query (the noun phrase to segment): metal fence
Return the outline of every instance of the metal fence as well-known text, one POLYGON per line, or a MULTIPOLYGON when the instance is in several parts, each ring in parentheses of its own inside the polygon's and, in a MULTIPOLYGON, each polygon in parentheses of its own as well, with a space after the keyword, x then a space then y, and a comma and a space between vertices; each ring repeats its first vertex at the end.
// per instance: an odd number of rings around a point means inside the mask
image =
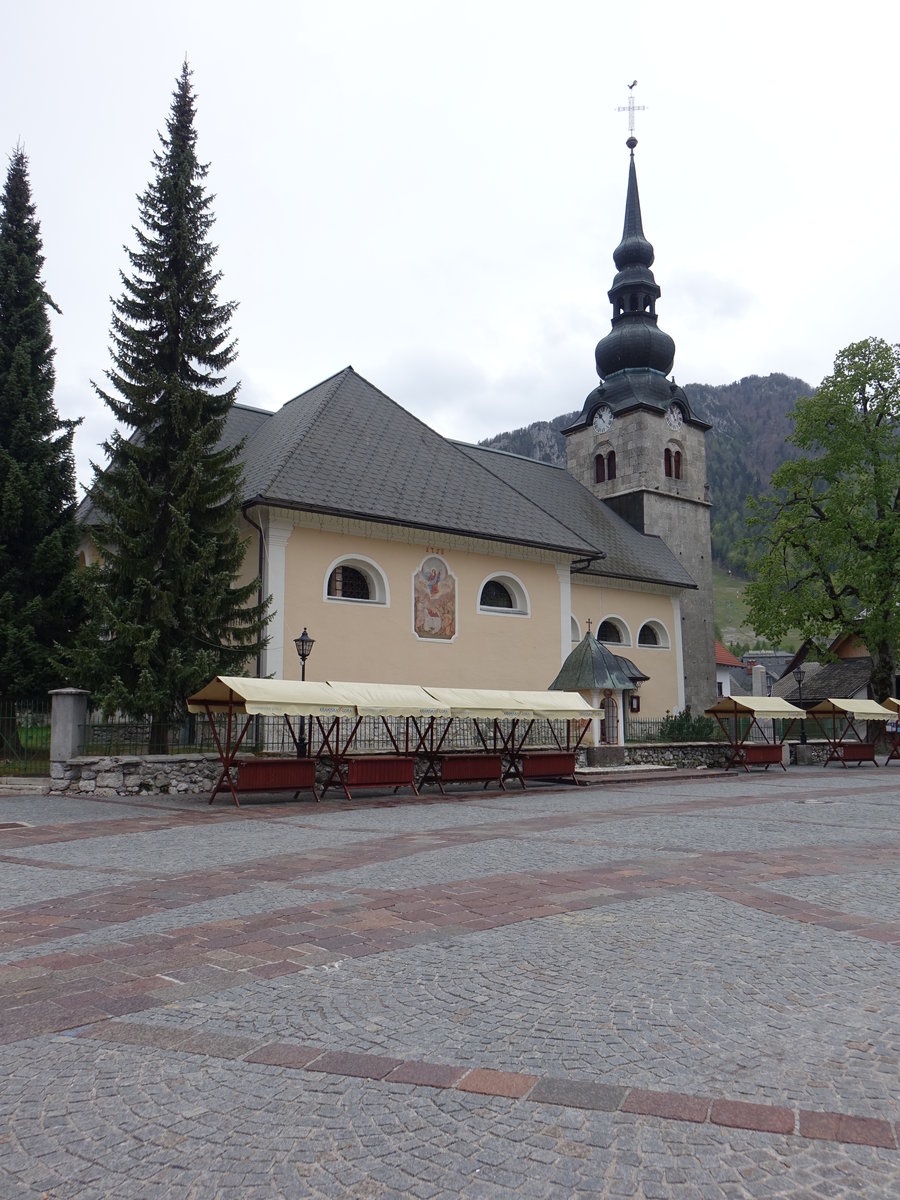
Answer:
POLYGON ((0 776, 49 775, 50 749, 50 697, 33 699, 0 700, 0 776))
MULTIPOLYGON (((291 756, 297 754, 297 743, 305 743, 310 754, 315 754, 323 748, 323 736, 315 720, 290 718, 290 730, 283 717, 255 717, 241 744, 240 753, 291 756)), ((150 754, 151 721, 105 721, 96 713, 84 728, 84 755, 137 756, 150 754)), ((399 749, 413 748, 419 740, 412 721, 407 725, 407 718, 364 717, 353 740, 353 750, 359 752, 392 752, 394 748, 385 720, 399 749)), ((166 724, 158 732, 167 754, 216 753, 217 747, 209 722, 204 716, 191 716, 179 721, 166 724)), ((443 736, 442 750, 484 749, 473 720, 457 718, 452 721, 435 719, 433 741, 436 746, 443 736)), ((529 748, 555 746, 547 719, 535 720, 524 743, 529 748)), ((353 720, 344 718, 338 736, 331 739, 332 747, 338 740, 342 748, 353 727, 353 720)), ((549 722, 560 744, 566 745, 566 720, 549 722)), ((222 715, 214 718, 220 744, 225 745, 228 719, 222 715)), ((479 722, 489 748, 494 744, 493 721, 479 722)), ((235 715, 232 719, 231 735, 233 742, 243 727, 244 718, 235 715)), ((499 730, 505 737, 510 734, 511 721, 498 721, 499 730)), ((419 721, 419 727, 424 733, 426 722, 419 721)))

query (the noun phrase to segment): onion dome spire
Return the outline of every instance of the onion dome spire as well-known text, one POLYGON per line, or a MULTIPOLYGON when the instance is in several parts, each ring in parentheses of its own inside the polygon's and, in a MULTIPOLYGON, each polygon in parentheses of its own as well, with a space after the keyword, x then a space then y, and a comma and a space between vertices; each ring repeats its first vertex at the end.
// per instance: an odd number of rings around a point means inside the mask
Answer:
POLYGON ((613 307, 612 330, 596 347, 595 356, 598 374, 603 380, 619 371, 630 369, 651 369, 667 376, 674 363, 675 344, 672 338, 657 327, 656 302, 661 292, 650 269, 654 259, 653 245, 644 236, 634 156, 637 140, 632 134, 625 143, 631 151, 623 236, 613 255, 617 271, 608 295, 613 307))

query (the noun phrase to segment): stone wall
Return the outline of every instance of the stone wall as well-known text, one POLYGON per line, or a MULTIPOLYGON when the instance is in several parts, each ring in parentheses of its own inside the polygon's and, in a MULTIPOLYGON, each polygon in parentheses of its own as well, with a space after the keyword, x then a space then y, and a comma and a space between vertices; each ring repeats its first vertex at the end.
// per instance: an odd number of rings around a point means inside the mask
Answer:
MULTIPOLYGON (((216 754, 185 754, 169 756, 84 756, 51 765, 50 795, 131 796, 145 794, 209 795, 221 772, 221 762, 216 754)), ((578 758, 581 765, 660 765, 684 768, 723 767, 728 760, 727 746, 721 742, 668 744, 652 743, 579 750, 578 758), (601 756, 604 749, 615 751, 615 762, 606 760, 601 756)), ((330 770, 330 760, 321 760, 317 772, 319 785, 323 784, 330 770)), ((426 761, 422 759, 420 765, 423 771, 426 761)))
POLYGON ((187 754, 168 756, 85 756, 51 764, 50 794, 136 795, 150 793, 209 794, 221 774, 221 764, 217 754, 187 754))

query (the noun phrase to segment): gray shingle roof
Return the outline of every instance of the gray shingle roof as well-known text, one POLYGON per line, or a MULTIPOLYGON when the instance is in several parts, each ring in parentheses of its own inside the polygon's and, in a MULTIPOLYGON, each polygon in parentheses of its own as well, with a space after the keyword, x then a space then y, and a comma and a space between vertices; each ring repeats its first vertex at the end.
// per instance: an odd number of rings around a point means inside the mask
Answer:
MULTIPOLYGON (((867 690, 873 668, 873 659, 869 656, 860 656, 823 664, 808 660, 803 663, 802 696, 804 707, 829 698, 850 699, 867 690)), ((772 693, 795 704, 799 699, 799 689, 790 672, 774 685, 772 693)))
POLYGON ((471 456, 484 464, 486 468, 573 530, 581 539, 607 556, 595 565, 596 572, 604 576, 687 587, 696 587, 694 580, 661 538, 640 533, 599 500, 563 468, 484 447, 460 446, 471 456))
POLYGON ((594 547, 568 525, 509 486, 470 455, 414 417, 354 371, 350 367, 287 403, 257 430, 245 448, 245 497, 274 505, 335 514, 556 549, 577 554, 591 553, 594 547))
MULTIPOLYGON (((597 569, 604 576, 694 588, 693 580, 661 539, 638 533, 561 468, 493 450, 449 441, 409 413, 349 367, 271 412, 237 404, 232 408, 220 445, 233 445, 245 437, 243 501, 324 513, 557 550, 582 558, 605 554, 597 569)), ((79 507, 78 520, 89 525, 95 513, 88 498, 79 507)))

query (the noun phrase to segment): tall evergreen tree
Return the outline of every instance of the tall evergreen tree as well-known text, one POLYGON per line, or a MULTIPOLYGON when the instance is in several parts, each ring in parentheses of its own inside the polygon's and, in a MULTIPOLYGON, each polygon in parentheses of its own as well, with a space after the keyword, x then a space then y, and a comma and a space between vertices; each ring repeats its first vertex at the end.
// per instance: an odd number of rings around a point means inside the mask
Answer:
POLYGON ((214 220, 204 182, 208 168, 197 160, 191 73, 186 62, 177 82, 161 148, 153 158, 155 176, 139 200, 139 224, 134 227, 137 249, 125 248, 131 271, 121 273, 122 296, 112 304, 110 391, 94 385, 121 425, 104 445, 110 465, 96 471, 90 494, 101 517, 94 536, 101 554, 100 565, 87 574, 95 579, 94 618, 76 655, 80 679, 105 707, 151 718, 151 751, 164 750, 164 724, 181 713, 184 698, 217 673, 236 673, 256 652, 266 619, 264 607, 256 603, 257 583, 234 585, 246 551, 237 527, 241 486, 240 446, 221 448, 223 430, 239 385, 226 386, 225 372, 237 355, 229 327, 235 304, 218 302, 216 292, 222 275, 213 268, 216 249, 208 239, 214 220))
MULTIPOLYGON (((0 204, 0 700, 37 695, 61 681, 54 663, 54 644, 68 642, 78 621, 79 601, 74 579, 78 536, 75 521, 75 476, 72 443, 76 422, 61 420, 54 405, 54 358, 48 309, 57 309, 42 280, 44 261, 39 223, 31 197, 27 157, 20 146, 11 156, 0 204)), ((13 736, 7 727, 0 736, 13 736)))

